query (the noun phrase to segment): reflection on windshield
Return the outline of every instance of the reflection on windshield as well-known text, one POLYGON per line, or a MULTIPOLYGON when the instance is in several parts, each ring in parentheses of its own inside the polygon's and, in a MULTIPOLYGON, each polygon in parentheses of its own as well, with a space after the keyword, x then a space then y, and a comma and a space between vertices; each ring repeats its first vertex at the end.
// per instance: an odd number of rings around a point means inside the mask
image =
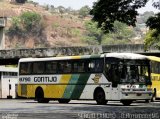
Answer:
POLYGON ((140 82, 141 83, 145 83, 145 79, 149 76, 147 76, 148 68, 147 66, 142 66, 144 65, 139 66, 133 65, 120 65, 119 67, 120 75, 121 73, 120 78, 120 82, 123 83, 129 83, 127 82, 132 83, 136 83, 140 82))

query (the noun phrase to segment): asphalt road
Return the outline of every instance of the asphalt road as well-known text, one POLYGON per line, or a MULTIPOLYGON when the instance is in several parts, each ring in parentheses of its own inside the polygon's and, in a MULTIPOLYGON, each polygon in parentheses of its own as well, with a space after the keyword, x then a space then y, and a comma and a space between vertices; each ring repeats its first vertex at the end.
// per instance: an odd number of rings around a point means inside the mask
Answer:
POLYGON ((95 101, 71 101, 70 103, 66 104, 60 104, 56 101, 51 101, 48 103, 41 104, 36 102, 37 101, 29 100, 13 100, 1 99, 0 102, 0 119, 84 119, 82 118, 91 119, 160 119, 160 101, 148 103, 145 103, 142 101, 132 103, 130 106, 123 106, 120 102, 116 101, 117 102, 109 101, 107 105, 97 105, 95 101))

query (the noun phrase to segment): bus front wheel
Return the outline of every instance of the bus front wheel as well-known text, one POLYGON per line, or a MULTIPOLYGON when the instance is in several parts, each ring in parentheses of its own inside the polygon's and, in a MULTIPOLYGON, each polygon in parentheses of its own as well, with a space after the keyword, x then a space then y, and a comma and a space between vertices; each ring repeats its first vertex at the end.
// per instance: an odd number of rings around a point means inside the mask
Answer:
POLYGON ((98 105, 105 105, 107 102, 107 100, 105 100, 105 94, 103 90, 103 89, 100 88, 96 90, 94 94, 94 98, 96 101, 98 105))
POLYGON ((35 99, 36 99, 38 103, 48 103, 49 101, 49 99, 45 99, 44 97, 44 93, 42 87, 41 89, 40 87, 36 89, 35 95, 35 99))

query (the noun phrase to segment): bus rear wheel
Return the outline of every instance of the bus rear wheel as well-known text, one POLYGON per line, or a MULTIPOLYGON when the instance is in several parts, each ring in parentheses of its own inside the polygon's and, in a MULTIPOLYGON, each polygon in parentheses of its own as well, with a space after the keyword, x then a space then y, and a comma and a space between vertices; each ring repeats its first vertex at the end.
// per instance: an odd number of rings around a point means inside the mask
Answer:
POLYGON ((105 94, 103 90, 101 89, 99 89, 95 91, 94 97, 98 105, 105 105, 107 102, 107 100, 105 100, 105 94))
POLYGON ((69 103, 71 101, 68 99, 59 99, 58 102, 61 103, 69 103))
POLYGON ((124 106, 128 106, 134 101, 130 100, 122 100, 121 102, 124 106))
POLYGON ((48 103, 49 101, 49 99, 44 98, 44 93, 42 88, 37 88, 36 91, 35 95, 35 99, 36 99, 38 103, 48 103))

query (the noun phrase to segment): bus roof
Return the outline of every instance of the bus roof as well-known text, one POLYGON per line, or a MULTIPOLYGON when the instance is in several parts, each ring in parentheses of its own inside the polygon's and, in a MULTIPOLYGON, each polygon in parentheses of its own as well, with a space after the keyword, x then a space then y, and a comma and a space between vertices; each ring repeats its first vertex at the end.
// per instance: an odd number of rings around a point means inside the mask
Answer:
POLYGON ((152 56, 146 56, 150 59, 149 60, 160 62, 160 57, 152 56))
POLYGON ((83 59, 94 58, 98 58, 106 56, 106 57, 110 57, 122 59, 133 59, 137 60, 138 59, 142 60, 143 59, 147 59, 147 57, 143 55, 132 53, 107 53, 105 54, 93 55, 89 55, 73 56, 64 56, 54 57, 38 58, 23 58, 18 61, 21 62, 27 62, 46 61, 57 60, 61 60, 76 59, 83 59))
POLYGON ((53 57, 39 58, 23 58, 18 61, 21 62, 27 62, 32 61, 30 62, 34 61, 32 62, 37 61, 45 61, 58 60, 62 60, 75 59, 82 59, 93 58, 97 58, 104 57, 104 55, 83 55, 79 56, 63 56, 53 57))
POLYGON ((133 59, 137 60, 140 59, 141 60, 146 59, 148 58, 144 55, 132 53, 108 53, 107 52, 106 57, 112 57, 122 59, 133 59))

